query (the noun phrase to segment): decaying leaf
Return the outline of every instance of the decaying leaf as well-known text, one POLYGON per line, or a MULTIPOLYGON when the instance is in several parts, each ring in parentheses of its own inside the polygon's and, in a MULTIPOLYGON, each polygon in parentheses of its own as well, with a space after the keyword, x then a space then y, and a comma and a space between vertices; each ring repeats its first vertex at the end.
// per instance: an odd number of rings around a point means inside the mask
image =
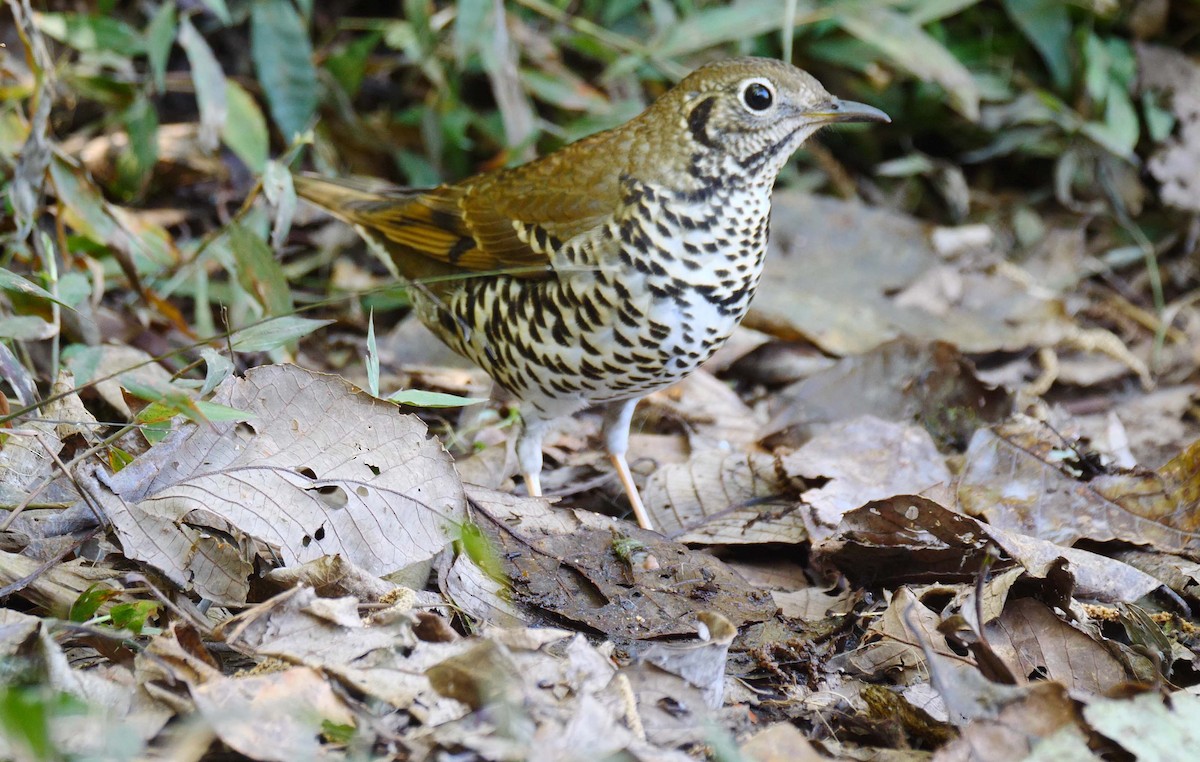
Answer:
POLYGON ((835 356, 857 355, 904 335, 920 341, 946 340, 966 352, 1015 350, 1031 346, 1053 346, 1071 327, 1060 302, 1041 285, 1013 275, 1016 268, 994 269, 983 263, 963 264, 953 287, 901 301, 895 297, 944 264, 930 242, 928 229, 916 218, 855 203, 782 191, 773 197, 772 239, 763 278, 747 324, 784 339, 807 339, 835 356))
POLYGON ((890 421, 921 423, 942 449, 963 449, 977 427, 1000 421, 1011 409, 1010 395, 1004 390, 988 386, 978 379, 970 362, 950 344, 939 342, 924 344, 908 340, 895 340, 860 355, 843 358, 831 367, 781 390, 772 401, 772 418, 767 427, 766 444, 773 447, 804 441, 813 428, 823 423, 848 419, 866 414, 890 421))
POLYGON ((215 422, 207 426, 186 425, 115 476, 98 471, 83 475, 82 482, 110 519, 127 555, 155 566, 179 586, 221 603, 244 604, 253 563, 293 565, 337 553, 379 577, 428 560, 445 546, 463 515, 463 491, 447 454, 419 420, 373 400, 341 380, 288 366, 269 366, 251 370, 244 379, 229 379, 218 390, 215 401, 247 412, 253 417, 246 423, 215 422))
POLYGON ((710 449, 698 452, 685 463, 667 465, 657 469, 648 482, 643 495, 648 510, 661 531, 679 541, 691 544, 723 544, 732 545, 776 542, 793 544, 806 540, 807 532, 799 501, 799 484, 793 484, 781 471, 781 464, 775 456, 758 453, 730 453, 710 449))
POLYGON ((1028 598, 1020 598, 1009 602, 999 618, 986 626, 988 644, 1010 667, 1013 673, 1030 680, 1049 679, 1065 685, 1073 694, 1102 695, 1132 677, 1095 636, 1087 634, 1063 621, 1041 602, 1028 598))
POLYGON ((597 514, 549 507, 544 500, 519 498, 472 488, 469 495, 481 526, 495 546, 512 586, 512 601, 525 611, 525 619, 548 617, 553 621, 569 620, 617 639, 637 640, 694 633, 695 612, 702 608, 725 616, 735 627, 769 618, 774 608, 766 591, 755 590, 715 558, 689 551, 685 546, 662 540, 659 536, 597 514), (633 564, 619 546, 624 539, 638 541, 658 565, 633 564))
POLYGON ((977 432, 966 454, 966 464, 958 486, 958 497, 965 511, 983 517, 994 526, 1069 546, 1082 539, 1099 542, 1118 541, 1200 558, 1200 469, 1200 440, 1157 471, 1110 472, 1087 461, 1072 443, 1064 440, 1047 427, 1023 417, 1007 423, 977 432))
POLYGON ((1044 579, 1065 560, 1077 595, 1094 600, 1134 602, 1161 586, 1163 582, 1118 560, 997 528, 955 512, 927 498, 916 496, 899 496, 870 503, 845 515, 835 535, 818 550, 850 578, 860 583, 880 585, 903 583, 970 582, 985 569, 1003 570, 1015 561, 1033 578, 1044 579), (987 551, 990 543, 1002 550, 1004 557, 993 559, 987 551))
POLYGON ((901 494, 915 494, 949 485, 950 473, 928 433, 921 427, 888 422, 868 415, 851 420, 839 422, 824 428, 797 450, 783 458, 783 470, 789 477, 820 485, 807 490, 800 497, 811 506, 810 538, 818 542, 830 535, 845 513, 871 501, 901 494))

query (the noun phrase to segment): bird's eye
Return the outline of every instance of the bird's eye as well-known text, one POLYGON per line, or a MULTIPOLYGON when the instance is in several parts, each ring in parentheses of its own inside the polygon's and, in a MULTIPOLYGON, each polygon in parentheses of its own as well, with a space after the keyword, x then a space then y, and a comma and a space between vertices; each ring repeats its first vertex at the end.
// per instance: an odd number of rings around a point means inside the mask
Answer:
POLYGON ((770 88, 760 82, 751 82, 744 89, 742 95, 743 100, 747 107, 754 111, 764 111, 771 107, 773 100, 773 94, 770 88))

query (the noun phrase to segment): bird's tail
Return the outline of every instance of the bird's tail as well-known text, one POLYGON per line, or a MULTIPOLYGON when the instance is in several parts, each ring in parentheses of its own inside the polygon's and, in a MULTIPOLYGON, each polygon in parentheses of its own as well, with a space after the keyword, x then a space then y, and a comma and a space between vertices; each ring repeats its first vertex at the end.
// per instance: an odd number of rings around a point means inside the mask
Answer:
POLYGON ((372 224, 374 216, 382 209, 389 208, 413 200, 426 191, 422 190, 402 188, 380 181, 361 178, 328 178, 308 173, 293 175, 294 186, 298 195, 352 225, 372 224))

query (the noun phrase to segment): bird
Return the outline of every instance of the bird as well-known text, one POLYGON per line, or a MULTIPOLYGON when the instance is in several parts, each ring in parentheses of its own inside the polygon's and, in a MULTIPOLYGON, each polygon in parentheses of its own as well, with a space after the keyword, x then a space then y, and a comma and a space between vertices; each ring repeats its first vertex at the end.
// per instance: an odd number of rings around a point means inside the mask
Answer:
POLYGON ((629 122, 574 142, 531 162, 431 188, 406 188, 353 178, 333 179, 300 172, 294 179, 296 194, 354 227, 408 282, 416 316, 451 348, 480 366, 519 402, 521 424, 514 449, 529 495, 541 496, 542 440, 553 422, 589 407, 604 406, 603 443, 640 527, 653 529, 626 459, 632 417, 637 401, 690 375, 722 345, 746 313, 763 271, 773 185, 788 158, 819 128, 837 122, 891 122, 887 114, 873 106, 835 98, 810 74, 786 62, 742 56, 708 63, 690 73, 629 122))

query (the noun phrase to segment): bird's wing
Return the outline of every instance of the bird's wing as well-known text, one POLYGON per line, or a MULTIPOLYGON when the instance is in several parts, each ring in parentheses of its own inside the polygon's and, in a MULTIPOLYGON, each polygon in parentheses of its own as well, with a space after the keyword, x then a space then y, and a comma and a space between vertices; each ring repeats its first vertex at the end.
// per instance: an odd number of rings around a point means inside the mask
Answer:
POLYGON ((298 194, 352 224, 364 227, 385 240, 402 273, 413 271, 402 260, 409 256, 423 257, 463 271, 508 271, 519 277, 546 277, 553 253, 565 241, 600 224, 613 211, 619 200, 618 172, 613 170, 617 157, 605 156, 595 162, 596 143, 607 136, 602 134, 571 145, 550 156, 516 168, 484 174, 457 184, 422 190, 402 189, 359 180, 327 179, 304 174, 295 178, 298 194))

